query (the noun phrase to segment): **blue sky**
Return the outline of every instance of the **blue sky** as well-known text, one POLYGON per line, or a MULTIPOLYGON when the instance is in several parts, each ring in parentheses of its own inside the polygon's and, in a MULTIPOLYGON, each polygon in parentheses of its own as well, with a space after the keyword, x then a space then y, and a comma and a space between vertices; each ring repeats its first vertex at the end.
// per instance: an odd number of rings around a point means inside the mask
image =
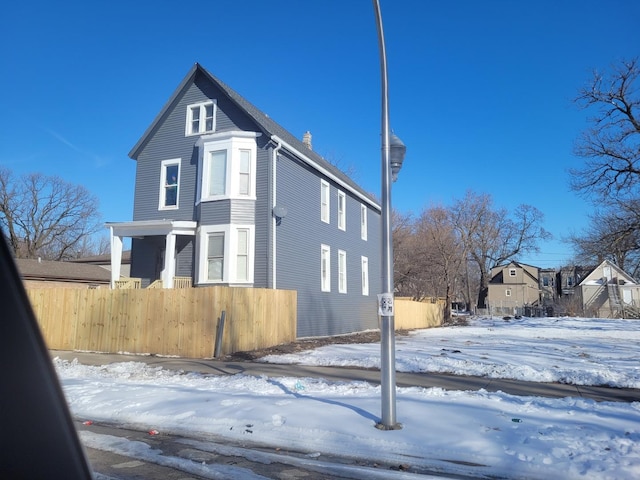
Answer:
MULTIPOLYGON (((99 198, 104 221, 131 221, 135 163, 127 154, 194 63, 200 63, 299 138, 308 130, 312 133, 314 150, 354 173, 354 179, 368 191, 380 195, 380 67, 374 11, 370 0, 221 0, 188 4, 172 1, 36 1, 5 4, 0 21, 0 54, 2 59, 0 125, 0 163, 17 173, 40 172, 83 185, 99 198)), ((408 147, 406 161, 392 192, 393 208, 414 214, 433 204, 449 205, 469 190, 493 195, 496 207, 511 209, 525 202, 545 213, 545 227, 556 239, 541 244, 541 253, 521 260, 542 267, 556 267, 572 255, 561 238, 586 226, 590 206, 569 190, 567 169, 581 164, 572 152, 575 140, 586 125, 587 114, 572 102, 579 88, 588 82, 594 69, 606 69, 613 61, 640 55, 640 2, 633 0, 442 1, 421 0, 381 1, 388 60, 392 128, 408 147)))

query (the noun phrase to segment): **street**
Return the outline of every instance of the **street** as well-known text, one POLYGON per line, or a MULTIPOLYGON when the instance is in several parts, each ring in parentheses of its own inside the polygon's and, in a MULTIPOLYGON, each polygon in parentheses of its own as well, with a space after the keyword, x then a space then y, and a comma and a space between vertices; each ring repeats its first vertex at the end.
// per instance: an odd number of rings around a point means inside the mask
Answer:
POLYGON ((98 424, 86 425, 77 420, 75 424, 85 447, 86 455, 97 480, 148 480, 152 479, 173 480, 199 480, 209 479, 250 480, 254 479, 295 480, 397 479, 464 478, 448 476, 433 476, 431 472, 406 471, 404 465, 386 465, 359 463, 346 463, 344 459, 323 455, 311 456, 291 450, 279 451, 248 444, 231 446, 208 439, 193 440, 160 433, 154 435, 144 432, 98 424), (114 446, 108 449, 87 447, 87 437, 94 434, 104 438, 110 438, 114 446), (135 444, 136 456, 126 456, 131 444, 135 444))

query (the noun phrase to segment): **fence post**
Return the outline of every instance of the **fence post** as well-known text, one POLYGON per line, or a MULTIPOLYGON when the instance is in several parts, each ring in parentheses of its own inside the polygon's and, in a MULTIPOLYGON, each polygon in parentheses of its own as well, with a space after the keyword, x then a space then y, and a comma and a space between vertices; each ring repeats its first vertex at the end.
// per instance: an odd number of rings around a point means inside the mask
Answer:
POLYGON ((214 353, 214 358, 218 358, 221 352, 224 327, 225 323, 226 311, 222 311, 221 316, 219 320, 218 327, 216 331, 216 337, 214 353))

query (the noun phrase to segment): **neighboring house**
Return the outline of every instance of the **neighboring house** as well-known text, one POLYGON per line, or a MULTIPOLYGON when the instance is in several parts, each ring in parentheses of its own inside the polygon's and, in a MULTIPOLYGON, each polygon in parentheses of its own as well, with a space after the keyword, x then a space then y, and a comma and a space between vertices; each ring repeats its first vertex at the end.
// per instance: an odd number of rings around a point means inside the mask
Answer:
POLYGON ((570 295, 574 295, 576 288, 588 274, 594 270, 594 266, 583 266, 575 265, 573 266, 566 266, 561 268, 556 275, 556 285, 558 298, 559 297, 570 295))
POLYGON ((541 313, 533 310, 540 306, 539 268, 513 261, 507 264, 498 266, 491 269, 491 276, 488 286, 488 293, 487 302, 491 312, 508 315, 532 315, 541 313))
POLYGON ((297 290, 298 337, 340 334, 378 327, 376 294, 380 292, 381 210, 375 199, 311 149, 310 134, 302 142, 197 63, 188 73, 129 154, 137 162, 133 216, 133 221, 106 224, 111 229, 112 285, 121 273, 122 238, 131 237, 131 276, 141 278, 143 287, 159 279, 166 288, 172 288, 176 277, 189 277, 195 287, 219 285, 297 290))
POLYGON ((579 284, 575 291, 579 297, 585 315, 606 318, 640 318, 640 285, 628 274, 608 260, 605 260, 588 274, 579 284))
POLYGON ((48 261, 37 259, 15 259, 17 267, 24 284, 28 288, 55 288, 59 287, 72 288, 109 288, 111 281, 111 276, 110 272, 96 265, 84 265, 75 263, 58 261, 48 261))
MULTIPOLYGON (((77 259, 68 260, 68 262, 91 265, 97 265, 111 272, 111 254, 105 254, 103 255, 99 255, 79 258, 77 259)), ((122 252, 120 274, 124 277, 129 277, 130 275, 131 252, 128 250, 122 252)))
POLYGON ((556 278, 557 274, 555 269, 539 269, 539 285, 541 301, 542 305, 547 306, 551 306, 555 303, 556 295, 556 278))

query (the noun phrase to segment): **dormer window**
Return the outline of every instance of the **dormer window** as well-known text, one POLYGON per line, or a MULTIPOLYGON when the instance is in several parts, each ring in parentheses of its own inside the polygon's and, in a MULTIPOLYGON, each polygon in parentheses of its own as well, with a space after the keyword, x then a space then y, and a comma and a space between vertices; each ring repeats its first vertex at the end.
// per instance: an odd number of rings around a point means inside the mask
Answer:
POLYGON ((200 103, 187 106, 186 134, 187 136, 215 132, 215 116, 216 104, 212 101, 200 103))

